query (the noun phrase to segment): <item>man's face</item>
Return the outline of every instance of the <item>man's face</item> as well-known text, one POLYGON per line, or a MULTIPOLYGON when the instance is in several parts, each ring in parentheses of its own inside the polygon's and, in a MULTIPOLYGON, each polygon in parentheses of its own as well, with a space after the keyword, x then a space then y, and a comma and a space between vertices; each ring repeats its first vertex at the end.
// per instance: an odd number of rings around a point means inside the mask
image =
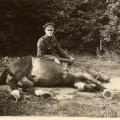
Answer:
POLYGON ((51 24, 49 27, 48 25, 45 29, 45 32, 47 36, 53 36, 54 30, 54 28, 51 24))

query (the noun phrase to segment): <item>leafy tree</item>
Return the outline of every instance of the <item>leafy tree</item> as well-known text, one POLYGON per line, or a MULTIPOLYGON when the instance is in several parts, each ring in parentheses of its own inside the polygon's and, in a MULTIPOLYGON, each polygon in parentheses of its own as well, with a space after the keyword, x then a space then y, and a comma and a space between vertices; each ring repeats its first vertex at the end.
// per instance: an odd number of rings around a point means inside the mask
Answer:
POLYGON ((55 22, 56 26, 56 31, 55 33, 59 41, 63 48, 66 48, 72 51, 76 51, 79 53, 89 53, 96 54, 97 50, 99 51, 107 49, 119 52, 120 48, 119 46, 120 42, 120 30, 119 26, 120 22, 119 18, 120 14, 120 3, 115 0, 98 0, 100 1, 94 0, 38 0, 36 1, 32 0, 0 0, 0 55, 26 55, 31 54, 36 55, 36 44, 38 39, 44 34, 42 26, 47 22, 51 21, 55 22))

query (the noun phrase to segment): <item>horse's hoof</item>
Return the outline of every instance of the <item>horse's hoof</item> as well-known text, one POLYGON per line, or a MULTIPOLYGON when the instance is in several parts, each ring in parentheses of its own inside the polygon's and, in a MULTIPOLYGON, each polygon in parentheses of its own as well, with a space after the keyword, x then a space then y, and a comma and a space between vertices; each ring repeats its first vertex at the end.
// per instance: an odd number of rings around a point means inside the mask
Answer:
POLYGON ((109 83, 110 81, 110 77, 104 75, 103 77, 102 75, 103 81, 101 82, 109 83))
POLYGON ((86 84, 84 88, 84 91, 89 92, 93 92, 98 91, 96 85, 94 84, 86 84))
POLYGON ((35 90, 35 94, 36 96, 40 96, 45 93, 41 90, 35 90))
POLYGON ((107 89, 105 89, 102 94, 105 99, 112 99, 113 97, 113 95, 111 91, 107 89))
POLYGON ((74 87, 78 89, 79 91, 83 91, 85 86, 85 83, 81 82, 78 82, 74 84, 74 87))
POLYGON ((20 92, 17 90, 12 90, 11 92, 11 96, 10 97, 12 101, 16 103, 16 101, 17 103, 20 98, 20 92))
POLYGON ((50 92, 41 90, 35 90, 35 95, 39 97, 45 98, 49 98, 53 96, 52 95, 50 92))
POLYGON ((17 103, 18 102, 18 98, 12 95, 11 94, 10 99, 13 103, 17 103))
POLYGON ((52 96, 53 95, 49 93, 45 93, 45 95, 44 93, 42 97, 45 98, 51 98, 52 96))

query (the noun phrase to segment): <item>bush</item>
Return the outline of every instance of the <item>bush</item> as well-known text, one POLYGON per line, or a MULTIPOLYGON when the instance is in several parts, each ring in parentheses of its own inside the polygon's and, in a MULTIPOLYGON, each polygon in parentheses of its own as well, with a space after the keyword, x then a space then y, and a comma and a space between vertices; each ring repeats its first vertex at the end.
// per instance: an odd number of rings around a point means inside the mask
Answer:
MULTIPOLYGON (((104 0, 98 0, 100 1, 92 0, 42 0, 38 1, 30 0, 11 0, 13 1, 8 0, 4 1, 5 0, 1 0, 0 9, 0 22, 1 20, 0 27, 0 49, 0 55, 18 55, 16 56, 32 54, 36 56, 36 45, 37 41, 44 33, 42 27, 45 23, 50 21, 54 21, 56 25, 56 33, 55 33, 62 47, 72 51, 76 51, 80 53, 90 53, 95 54, 98 48, 99 49, 101 50, 100 45, 100 40, 106 41, 110 41, 110 45, 106 47, 106 48, 110 48, 109 47, 113 50, 117 46, 119 46, 118 27, 119 23, 119 4, 118 2, 112 3, 114 7, 110 9, 107 8, 111 5, 112 4, 109 4, 104 0), (116 19, 117 20, 113 21, 114 25, 112 25, 111 17, 116 18, 116 19), (112 16, 109 16, 109 9, 110 11, 112 16), (111 47, 109 46, 111 45, 113 46, 111 47), (115 30, 112 29, 115 28, 115 30)), ((119 51, 119 47, 114 51, 119 51)))

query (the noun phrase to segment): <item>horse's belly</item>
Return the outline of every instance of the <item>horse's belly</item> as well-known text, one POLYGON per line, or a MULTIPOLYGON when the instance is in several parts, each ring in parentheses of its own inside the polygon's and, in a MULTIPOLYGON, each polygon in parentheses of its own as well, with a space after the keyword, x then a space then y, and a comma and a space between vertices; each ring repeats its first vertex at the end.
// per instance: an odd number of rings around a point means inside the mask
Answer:
POLYGON ((63 86, 63 82, 64 84, 63 79, 50 79, 46 78, 48 79, 43 78, 39 78, 39 79, 34 80, 34 84, 35 86, 44 87, 53 87, 57 86, 55 87, 59 86, 63 86))
POLYGON ((56 85, 61 84, 62 80, 62 75, 63 75, 61 66, 59 65, 58 65, 52 61, 47 60, 37 59, 32 58, 32 67, 31 74, 33 77, 34 75, 33 80, 36 86, 58 86, 56 85))

